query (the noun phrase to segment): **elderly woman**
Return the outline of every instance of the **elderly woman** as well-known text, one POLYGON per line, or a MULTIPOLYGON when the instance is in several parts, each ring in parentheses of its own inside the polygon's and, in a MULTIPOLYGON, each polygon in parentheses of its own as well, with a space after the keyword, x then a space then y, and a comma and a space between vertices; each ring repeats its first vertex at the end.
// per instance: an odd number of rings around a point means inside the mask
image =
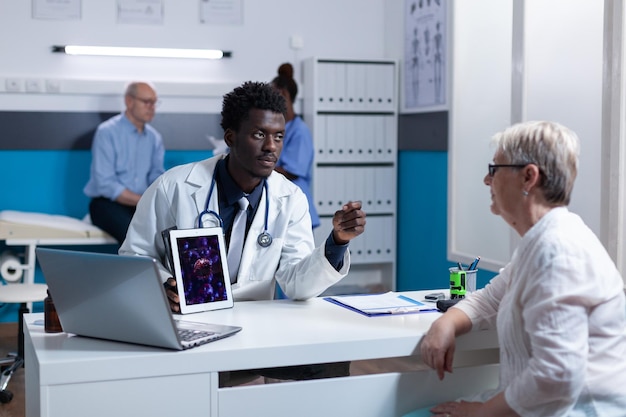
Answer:
POLYGON ((462 401, 439 404, 429 411, 440 416, 624 416, 626 412, 626 311, 622 277, 599 240, 577 215, 567 209, 577 171, 579 144, 576 134, 564 126, 549 122, 528 122, 512 126, 494 137, 496 148, 494 159, 484 180, 491 193, 491 211, 505 220, 522 238, 511 260, 485 288, 470 295, 435 321, 420 346, 423 359, 443 380, 444 372, 452 372, 455 337, 473 330, 497 328, 500 346, 500 384, 496 392, 484 393, 471 402, 462 401))

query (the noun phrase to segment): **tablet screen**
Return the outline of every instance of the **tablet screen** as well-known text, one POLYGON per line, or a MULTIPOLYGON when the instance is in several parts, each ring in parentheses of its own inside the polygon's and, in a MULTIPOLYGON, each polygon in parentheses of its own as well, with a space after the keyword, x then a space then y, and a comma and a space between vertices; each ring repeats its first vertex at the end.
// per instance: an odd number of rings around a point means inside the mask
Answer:
POLYGON ((221 228, 202 228, 198 229, 174 230, 169 231, 170 237, 174 272, 180 300, 181 314, 192 313, 232 307, 233 303, 223 234, 221 228))

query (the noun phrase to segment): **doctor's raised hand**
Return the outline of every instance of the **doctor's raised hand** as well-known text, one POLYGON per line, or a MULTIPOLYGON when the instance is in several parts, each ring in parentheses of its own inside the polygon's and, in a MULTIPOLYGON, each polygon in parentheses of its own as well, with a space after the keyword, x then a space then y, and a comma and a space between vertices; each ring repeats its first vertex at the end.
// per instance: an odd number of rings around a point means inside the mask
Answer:
POLYGON ((333 238, 336 244, 345 245, 351 240, 364 232, 366 221, 366 214, 362 209, 362 203, 359 201, 351 201, 343 205, 342 209, 335 212, 333 219, 333 238))

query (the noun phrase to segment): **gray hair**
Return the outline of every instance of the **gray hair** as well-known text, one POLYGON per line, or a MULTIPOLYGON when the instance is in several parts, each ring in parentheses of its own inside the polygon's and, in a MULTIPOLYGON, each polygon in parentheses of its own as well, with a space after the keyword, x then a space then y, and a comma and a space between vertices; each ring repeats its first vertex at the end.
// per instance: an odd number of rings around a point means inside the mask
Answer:
POLYGON ((498 152, 505 156, 510 164, 536 164, 541 172, 541 179, 539 184, 544 196, 548 202, 561 205, 569 205, 572 191, 578 168, 578 158, 580 150, 580 142, 576 133, 564 126, 555 122, 543 121, 530 121, 516 124, 495 135, 492 140, 495 144, 498 152))

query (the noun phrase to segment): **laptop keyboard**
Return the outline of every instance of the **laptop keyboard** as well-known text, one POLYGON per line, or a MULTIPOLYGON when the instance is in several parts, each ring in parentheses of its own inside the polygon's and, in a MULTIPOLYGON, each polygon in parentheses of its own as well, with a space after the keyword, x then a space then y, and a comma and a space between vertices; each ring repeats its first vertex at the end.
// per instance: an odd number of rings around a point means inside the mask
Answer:
POLYGON ((181 341, 191 342, 202 338, 209 337, 215 334, 214 332, 206 331, 193 330, 183 329, 178 329, 178 333, 181 341))

